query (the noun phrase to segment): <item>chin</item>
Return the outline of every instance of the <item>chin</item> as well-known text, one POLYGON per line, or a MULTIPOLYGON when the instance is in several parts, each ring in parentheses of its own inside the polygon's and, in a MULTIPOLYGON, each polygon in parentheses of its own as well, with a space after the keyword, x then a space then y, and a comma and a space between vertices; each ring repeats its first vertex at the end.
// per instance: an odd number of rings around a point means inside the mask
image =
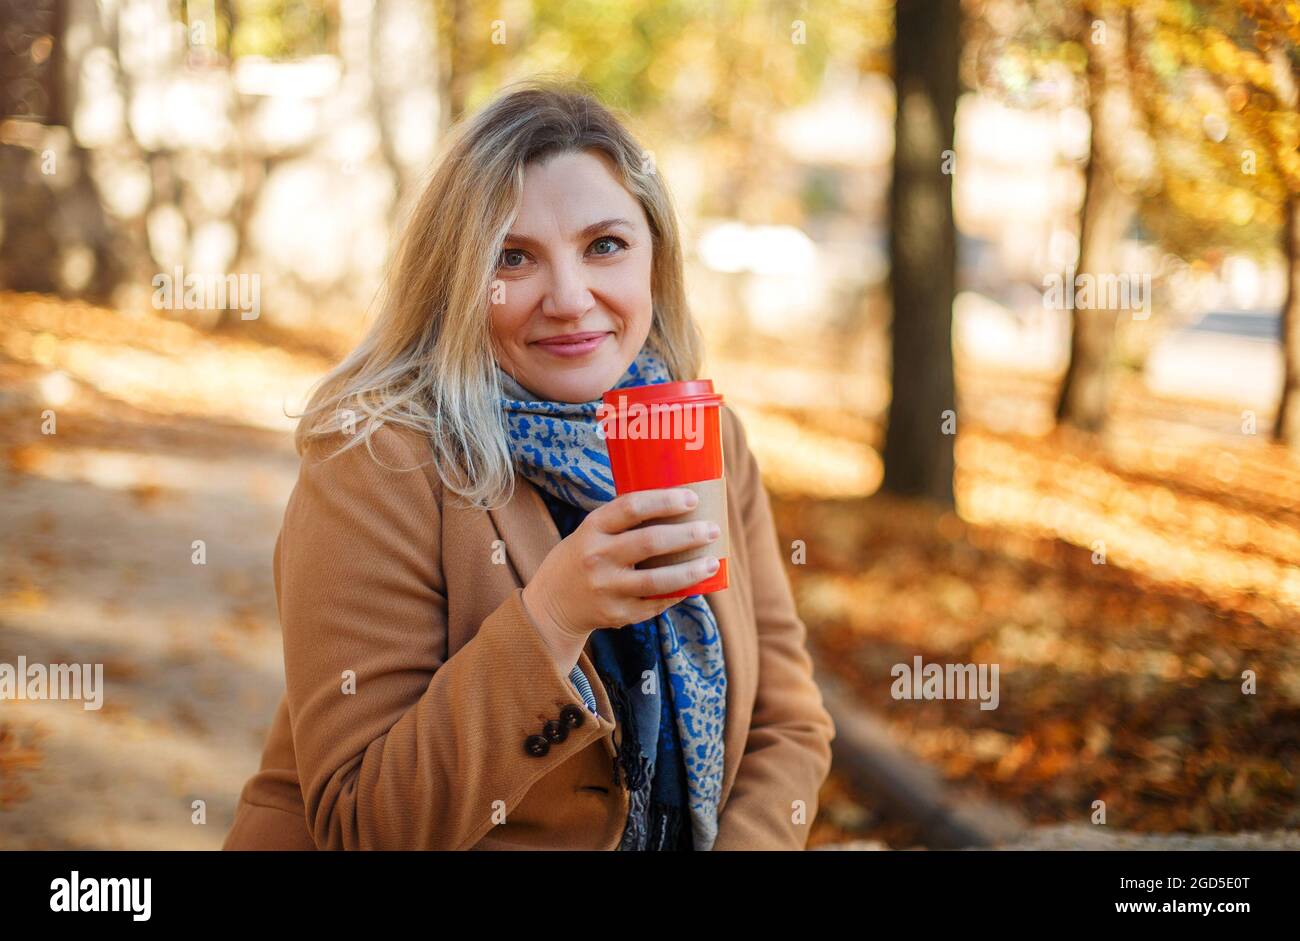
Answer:
POLYGON ((610 390, 623 374, 627 367, 619 361, 611 361, 603 363, 591 363, 565 370, 550 364, 538 367, 545 370, 548 377, 546 388, 536 390, 549 399, 571 403, 586 402, 599 399, 606 391, 610 390))
POLYGON ((556 400, 572 403, 586 402, 599 399, 612 385, 614 380, 607 385, 598 380, 580 379, 575 378, 574 380, 561 383, 557 389, 556 400))

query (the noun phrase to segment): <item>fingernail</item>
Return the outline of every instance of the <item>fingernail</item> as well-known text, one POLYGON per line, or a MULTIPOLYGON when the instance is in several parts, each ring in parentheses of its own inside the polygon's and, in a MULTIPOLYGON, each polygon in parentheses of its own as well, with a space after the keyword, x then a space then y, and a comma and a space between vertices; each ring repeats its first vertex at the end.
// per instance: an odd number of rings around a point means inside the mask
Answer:
POLYGON ((685 502, 688 507, 693 507, 697 505, 698 501, 698 496, 695 492, 687 490, 685 496, 685 502))
POLYGON ((712 540, 717 539, 720 535, 720 527, 715 524, 710 524, 707 531, 709 539, 712 540))
POLYGON ((717 571, 720 563, 716 558, 709 558, 706 564, 706 569, 709 573, 713 573, 717 571))

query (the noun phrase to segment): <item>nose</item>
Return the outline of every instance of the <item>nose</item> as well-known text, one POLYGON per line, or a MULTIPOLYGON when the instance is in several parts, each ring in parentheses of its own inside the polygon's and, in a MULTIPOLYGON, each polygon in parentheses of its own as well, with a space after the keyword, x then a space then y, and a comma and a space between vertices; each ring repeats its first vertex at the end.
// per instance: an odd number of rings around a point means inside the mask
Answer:
POLYGON ((589 289, 580 263, 560 262, 551 267, 551 282, 542 299, 542 311, 546 316, 574 319, 580 319, 588 313, 594 305, 594 299, 589 289))

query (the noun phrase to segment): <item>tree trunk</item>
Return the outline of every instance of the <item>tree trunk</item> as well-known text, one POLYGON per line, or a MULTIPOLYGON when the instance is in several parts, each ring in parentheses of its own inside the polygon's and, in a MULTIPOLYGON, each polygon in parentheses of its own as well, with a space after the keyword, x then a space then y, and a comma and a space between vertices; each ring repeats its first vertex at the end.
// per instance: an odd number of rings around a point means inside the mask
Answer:
POLYGON ((438 4, 439 60, 439 137, 443 137, 447 131, 464 113, 471 71, 469 60, 471 53, 470 20, 473 12, 465 0, 449 0, 444 4, 438 4))
MULTIPOLYGON (((60 289, 59 260, 61 245, 55 225, 66 187, 54 188, 55 176, 42 173, 44 127, 66 123, 60 103, 63 73, 65 4, 62 0, 41 0, 8 11, 4 26, 5 43, 0 44, 0 122, 13 121, 12 137, 0 146, 0 250, 0 287, 12 290, 54 293, 60 289), (37 38, 48 35, 54 37, 53 53, 38 63, 32 53, 37 38)), ((54 170, 67 175, 75 171, 80 181, 82 163, 74 158, 54 170)))
POLYGON ((1300 194, 1291 191, 1285 205, 1283 245, 1285 254, 1287 277, 1287 295, 1281 314, 1281 343, 1284 360, 1283 384, 1274 425, 1274 438, 1295 447, 1300 445, 1300 194))
MULTIPOLYGON (((1103 100, 1109 80, 1105 44, 1092 43, 1090 17, 1082 16, 1079 39, 1088 53, 1087 74, 1090 141, 1085 183, 1085 201, 1080 215, 1078 260, 1075 270, 1067 274, 1067 281, 1085 273, 1094 276, 1112 272, 1115 246, 1124 235, 1133 212, 1132 200, 1116 187, 1108 159, 1106 113, 1103 100)), ((1081 309, 1071 307, 1071 339, 1070 358, 1059 393, 1056 411, 1057 420, 1091 432, 1100 431, 1105 424, 1110 396, 1110 368, 1118 312, 1103 305, 1081 309)), ((1102 20, 1110 33, 1121 34, 1118 23, 1102 20)), ((1131 39, 1126 29, 1121 39, 1128 53, 1131 39)), ((1103 292, 1095 293, 1094 300, 1100 299, 1103 292)))
MULTIPOLYGON (((1072 331, 1069 363, 1059 394, 1056 419, 1089 431, 1099 431, 1104 426, 1109 402, 1109 375, 1117 313, 1103 306, 1071 310, 1072 331)), ((1110 271, 1114 245, 1123 235, 1130 217, 1129 200, 1118 191, 1097 149, 1094 133, 1086 177, 1086 189, 1080 224, 1080 248, 1075 276, 1087 273, 1096 275, 1110 271)))
POLYGON ((953 455, 955 408, 951 330, 955 285, 956 241, 951 192, 951 165, 943 152, 953 150, 960 44, 960 0, 911 0, 896 6, 895 77, 896 93, 895 148, 890 199, 890 285, 893 303, 892 338, 893 369, 891 402, 884 451, 884 490, 897 494, 927 497, 949 505, 953 502, 953 455))

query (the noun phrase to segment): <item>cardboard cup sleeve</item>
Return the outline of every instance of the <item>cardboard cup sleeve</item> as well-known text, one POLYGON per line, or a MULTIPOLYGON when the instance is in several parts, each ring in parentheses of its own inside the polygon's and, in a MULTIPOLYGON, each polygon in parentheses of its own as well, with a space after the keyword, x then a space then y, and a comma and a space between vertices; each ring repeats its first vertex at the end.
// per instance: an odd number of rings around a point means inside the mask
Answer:
POLYGON ((636 569, 652 569, 711 556, 723 561, 729 555, 729 531, 726 498, 725 477, 720 477, 712 480, 700 481, 674 486, 691 490, 697 494, 699 501, 695 507, 686 513, 673 516, 656 517, 633 528, 705 520, 718 524, 721 530, 719 538, 710 543, 681 551, 650 557, 636 564, 636 569))

